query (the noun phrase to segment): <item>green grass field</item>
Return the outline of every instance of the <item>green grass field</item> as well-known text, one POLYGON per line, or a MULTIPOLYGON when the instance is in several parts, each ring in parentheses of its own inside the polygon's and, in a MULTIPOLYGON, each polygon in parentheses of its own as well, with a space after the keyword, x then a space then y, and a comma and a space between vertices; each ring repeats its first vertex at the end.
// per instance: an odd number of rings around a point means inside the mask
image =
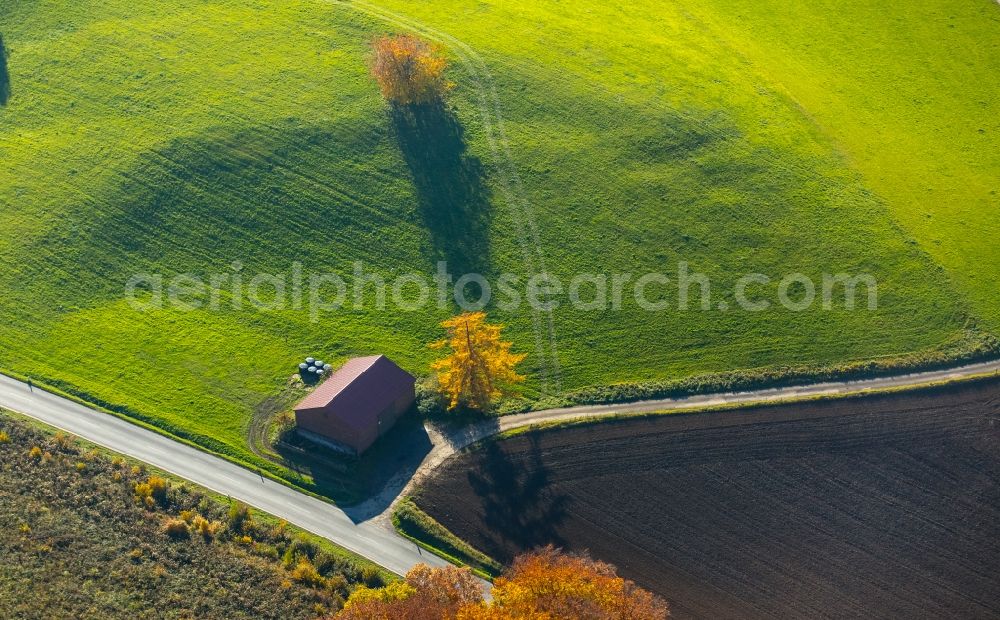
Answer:
POLYGON ((296 260, 314 272, 350 273, 354 260, 381 274, 433 273, 436 260, 448 258, 453 269, 529 275, 541 265, 565 281, 580 273, 674 273, 678 260, 709 276, 720 300, 744 273, 871 273, 880 282, 878 311, 645 312, 628 300, 620 311, 590 312, 561 307, 538 334, 530 311, 490 311, 528 358, 528 397, 621 381, 661 380, 735 369, 839 362, 897 355, 941 346, 972 323, 1000 329, 1000 303, 992 294, 1000 269, 997 249, 998 90, 1000 7, 987 0, 891 5, 871 2, 784 4, 733 0, 613 3, 439 0, 355 5, 308 0, 284 2, 86 0, 48 3, 14 0, 0 17, 11 95, 0 116, 0 366, 108 402, 248 462, 258 462, 246 447, 246 427, 255 408, 282 390, 300 358, 313 353, 337 362, 353 354, 385 353, 416 374, 425 374, 444 309, 382 312, 371 308, 327 314, 315 324, 303 310, 133 310, 123 299, 124 282, 135 273, 230 273, 238 260, 244 274, 287 273, 296 260), (382 33, 412 30, 410 19, 443 41, 452 62, 454 125, 442 121, 429 134, 407 135, 391 117, 366 69, 368 40, 382 33), (499 118, 508 139, 509 155, 490 146, 499 118), (484 118, 482 92, 495 92, 499 103, 484 118), (427 159, 428 143, 447 155, 427 159))
POLYGON ((771 1, 722 0, 689 4, 718 35, 812 117, 817 126, 832 138, 854 167, 863 173, 866 184, 883 198, 892 215, 946 273, 983 323, 995 331, 1000 329, 1000 296, 996 295, 1000 272, 1000 216, 1000 116, 996 113, 1000 96, 1000 6, 988 0, 964 2, 931 0, 904 8, 864 1, 783 3, 771 1))

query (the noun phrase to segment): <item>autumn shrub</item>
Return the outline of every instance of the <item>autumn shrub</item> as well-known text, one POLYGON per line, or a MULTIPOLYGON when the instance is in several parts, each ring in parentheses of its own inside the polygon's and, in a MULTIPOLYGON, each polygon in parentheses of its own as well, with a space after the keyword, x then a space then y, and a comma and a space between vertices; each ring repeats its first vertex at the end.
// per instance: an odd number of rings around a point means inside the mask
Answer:
POLYGON ((164 525, 164 532, 171 538, 177 540, 189 538, 190 531, 187 523, 182 519, 167 519, 164 525))
POLYGON ((316 569, 314 565, 306 558, 302 558, 291 572, 291 576, 293 580, 299 583, 319 588, 324 586, 325 580, 316 569))
POLYGON ((248 506, 240 502, 235 502, 230 506, 227 518, 227 528, 233 535, 242 534, 251 530, 253 524, 251 512, 248 506))
POLYGON ((313 563, 319 572, 324 575, 353 570, 353 566, 348 562, 325 551, 318 551, 312 558, 313 563))
POLYGON ((11 440, 7 432, 0 430, 0 443, 7 443, 11 440))
POLYGON ((146 482, 135 484, 134 491, 136 498, 150 508, 157 504, 166 508, 169 504, 169 484, 165 479, 155 476, 149 476, 146 482))
POLYGON ((287 535, 287 531, 288 523, 284 519, 278 521, 278 523, 272 527, 270 533, 269 531, 269 536, 274 539, 284 539, 287 535))
POLYGON ((371 70, 385 99, 402 106, 440 102, 453 85, 444 77, 447 63, 439 46, 427 42, 413 35, 405 34, 394 36, 384 36, 377 39, 372 43, 373 54, 371 64, 371 70))
POLYGON ((327 587, 331 592, 339 595, 346 596, 350 593, 350 585, 347 579, 343 574, 338 573, 327 578, 327 587))
POLYGON ((253 546, 253 552, 257 555, 264 558, 275 561, 279 559, 280 555, 276 546, 269 544, 260 542, 256 542, 253 546))
POLYGON ((282 553, 282 564, 286 569, 290 567, 295 564, 296 560, 296 555, 294 550, 289 544, 282 553))
POLYGON ((33 446, 29 451, 29 456, 32 460, 37 461, 41 459, 42 455, 42 449, 38 446, 33 446))
POLYGON ((426 418, 440 417, 447 412, 449 402, 443 395, 435 377, 431 376, 418 381, 415 386, 415 395, 416 409, 419 415, 426 418))
POLYGON ((377 588, 385 585, 384 580, 379 570, 373 566, 367 566, 361 570, 361 579, 364 584, 370 587, 377 588))
POLYGON ((303 558, 311 560, 317 555, 318 550, 315 544, 301 536, 296 536, 288 545, 283 555, 283 562, 287 568, 296 563, 303 558))
POLYGON ((56 446, 61 450, 67 450, 71 446, 73 439, 72 437, 62 432, 58 432, 53 436, 53 440, 56 446))
POLYGON ((362 585, 355 589, 336 618, 343 620, 404 620, 415 619, 417 613, 422 613, 424 618, 445 618, 434 609, 429 609, 416 599, 417 590, 405 582, 395 582, 383 588, 370 588, 362 585))
POLYGON ((217 521, 211 521, 197 514, 193 519, 192 524, 192 530, 201 536, 207 543, 214 539, 219 531, 222 527, 221 523, 217 521))
POLYGON ((278 430, 279 434, 295 427, 296 422, 295 415, 292 411, 284 411, 276 416, 274 423, 278 430))

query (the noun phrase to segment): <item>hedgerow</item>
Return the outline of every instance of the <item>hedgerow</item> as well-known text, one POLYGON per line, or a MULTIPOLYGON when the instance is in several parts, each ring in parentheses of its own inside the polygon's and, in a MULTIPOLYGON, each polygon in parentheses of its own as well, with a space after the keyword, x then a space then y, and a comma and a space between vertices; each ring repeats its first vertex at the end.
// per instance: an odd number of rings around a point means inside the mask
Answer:
MULTIPOLYGON (((889 375, 938 370, 965 363, 972 363, 1000 357, 1000 341, 993 335, 970 329, 960 337, 936 349, 899 356, 825 366, 779 367, 734 371, 701 375, 672 381, 656 382, 623 383, 585 388, 568 394, 559 404, 563 406, 621 403, 670 398, 676 398, 694 395, 765 389, 829 381, 857 380, 889 375)), ((546 408, 554 403, 541 407, 536 403, 534 410, 546 408)))

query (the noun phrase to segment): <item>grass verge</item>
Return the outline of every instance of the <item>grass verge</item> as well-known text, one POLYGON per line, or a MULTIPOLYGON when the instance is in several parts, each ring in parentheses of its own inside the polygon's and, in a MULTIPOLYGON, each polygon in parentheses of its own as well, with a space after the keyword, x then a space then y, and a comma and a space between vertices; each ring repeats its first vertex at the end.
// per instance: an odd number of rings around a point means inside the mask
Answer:
POLYGON ((492 580, 502 572, 503 568, 499 563, 477 550, 453 534, 419 508, 409 496, 399 502, 392 515, 392 522, 398 532, 413 542, 455 564, 470 567, 474 573, 483 578, 492 580))

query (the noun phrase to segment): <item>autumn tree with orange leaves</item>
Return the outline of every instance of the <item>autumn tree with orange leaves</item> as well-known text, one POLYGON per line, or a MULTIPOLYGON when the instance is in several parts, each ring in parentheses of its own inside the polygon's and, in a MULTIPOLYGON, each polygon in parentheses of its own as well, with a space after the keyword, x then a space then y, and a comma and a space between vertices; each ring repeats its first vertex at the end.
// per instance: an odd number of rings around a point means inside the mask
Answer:
POLYGON ((490 411, 494 403, 503 396, 512 393, 513 386, 526 378, 516 372, 516 367, 527 356, 511 352, 512 344, 501 339, 502 325, 487 323, 485 312, 467 312, 442 322, 442 326, 447 330, 447 338, 432 344, 431 348, 451 350, 449 355, 433 363, 432 368, 436 373, 440 392, 448 401, 449 411, 459 406, 486 412, 490 411))
POLYGON ((452 567, 432 569, 420 564, 412 570, 404 582, 379 590, 360 589, 351 596, 345 608, 336 618, 340 620, 633 620, 663 620, 669 616, 668 604, 661 599, 618 576, 613 566, 582 556, 564 554, 551 546, 518 558, 504 575, 496 580, 490 602, 485 601, 479 585, 469 570, 452 567))
POLYGON ((534 553, 519 557, 505 575, 497 579, 492 590, 493 602, 490 608, 500 610, 501 614, 458 616, 462 618, 496 618, 607 619, 650 620, 668 617, 668 607, 665 602, 631 582, 618 576, 612 565, 581 556, 563 554, 550 546, 534 553))
POLYGON ((427 42, 413 35, 404 34, 395 36, 384 36, 377 39, 372 43, 373 53, 371 64, 371 70, 381 90, 383 97, 396 104, 404 106, 439 102, 453 86, 445 77, 447 62, 439 46, 427 42))
POLYGON ((397 582, 384 588, 375 589, 360 587, 353 593, 341 613, 335 617, 339 620, 438 620, 445 618, 455 618, 462 609, 480 604, 483 599, 483 591, 479 582, 468 569, 449 567, 433 569, 422 564, 414 567, 402 582, 397 582))

